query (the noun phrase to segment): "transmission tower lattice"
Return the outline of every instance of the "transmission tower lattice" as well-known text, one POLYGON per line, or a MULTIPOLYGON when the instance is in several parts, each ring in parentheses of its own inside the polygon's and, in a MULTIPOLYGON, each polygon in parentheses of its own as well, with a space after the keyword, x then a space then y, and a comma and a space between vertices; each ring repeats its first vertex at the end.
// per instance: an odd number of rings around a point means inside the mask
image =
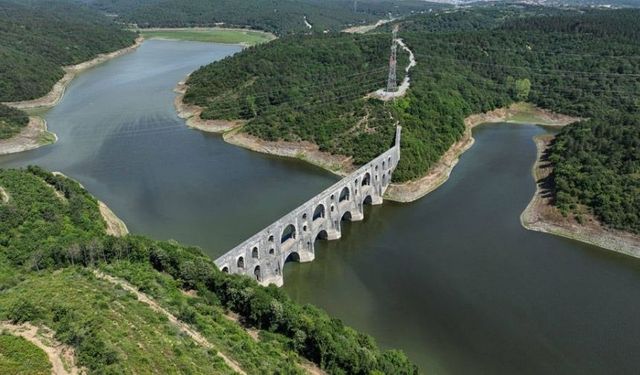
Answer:
POLYGON ((387 92, 396 92, 397 90, 396 68, 397 62, 397 40, 396 42, 397 36, 398 26, 396 25, 393 29, 392 35, 392 39, 391 52, 389 63, 389 71, 387 85, 387 92))

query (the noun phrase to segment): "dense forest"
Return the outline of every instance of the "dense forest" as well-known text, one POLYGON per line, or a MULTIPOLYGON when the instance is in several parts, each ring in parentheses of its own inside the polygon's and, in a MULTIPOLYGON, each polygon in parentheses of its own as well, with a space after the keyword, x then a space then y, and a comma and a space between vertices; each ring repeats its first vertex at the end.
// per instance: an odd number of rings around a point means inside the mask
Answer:
MULTIPOLYGON (((365 97, 366 93, 384 85, 384 61, 388 57, 389 35, 378 31, 362 37, 348 35, 288 37, 267 45, 259 46, 201 69, 192 75, 185 100, 205 107, 204 118, 241 118, 247 120, 245 131, 268 140, 308 140, 317 143, 323 150, 353 156, 358 164, 383 151, 392 142, 393 126, 397 120, 403 127, 403 156, 393 178, 398 182, 420 178, 464 132, 463 120, 468 115, 505 106, 517 101, 528 101, 548 109, 585 118, 607 119, 611 126, 623 126, 618 121, 620 113, 638 113, 640 104, 636 96, 640 90, 640 38, 636 24, 640 10, 550 10, 546 8, 518 5, 481 7, 481 17, 472 16, 473 22, 465 21, 468 10, 420 15, 397 21, 401 26, 400 35, 415 53, 418 63, 411 73, 411 88, 405 97, 387 105, 365 97), (439 17, 446 17, 450 21, 437 23, 439 17), (272 73, 286 71, 285 75, 272 73)), ((637 171, 630 174, 629 181, 634 188, 615 189, 616 180, 606 180, 617 200, 633 202, 638 184, 637 171)), ((595 199, 587 200, 567 191, 576 200, 591 207, 605 223, 614 224, 611 218, 623 216, 621 211, 604 215, 595 206, 599 204, 595 199)), ((638 224, 638 206, 624 221, 627 230, 638 224)), ((609 205, 607 210, 622 210, 622 206, 609 205)), ((580 186, 594 193, 597 188, 580 186)), ((568 129, 559 138, 571 136, 568 129)), ((591 179, 594 185, 603 179, 591 179)), ((594 156, 599 150, 589 149, 594 156)), ((637 158, 637 151, 628 153, 637 158)), ((616 172, 625 173, 621 166, 616 172)))
POLYGON ((187 343, 185 337, 166 328, 154 332, 154 325, 167 324, 140 310, 140 303, 125 292, 96 279, 93 270, 97 269, 126 280, 154 298, 182 321, 191 325, 234 358, 249 373, 303 373, 296 364, 300 355, 333 374, 416 374, 417 370, 400 351, 380 351, 371 337, 357 332, 313 306, 296 304, 281 290, 275 287, 262 287, 249 278, 221 273, 200 249, 131 235, 121 238, 108 236, 95 199, 77 183, 62 176, 51 174, 37 167, 31 167, 26 170, 0 170, 0 186, 3 192, 0 210, 0 320, 44 324, 53 329, 58 340, 74 347, 80 364, 95 373, 133 373, 155 369, 158 373, 175 372, 177 365, 181 373, 228 373, 213 352, 187 343), (238 314, 245 324, 260 330, 260 341, 252 340, 242 328, 224 316, 227 309, 238 314), (127 325, 130 320, 137 327, 134 334, 127 325), (157 335, 167 342, 158 341, 157 335))
POLYGON ((27 116, 23 112, 4 105, 0 104, 0 139, 7 139, 17 134, 28 124, 29 120, 27 116))
POLYGON ((230 0, 83 0, 94 7, 119 16, 118 19, 126 23, 134 23, 141 27, 175 27, 208 26, 221 24, 255 28, 283 35, 300 32, 322 32, 326 30, 338 30, 354 24, 372 23, 380 19, 387 18, 389 14, 396 16, 437 8, 443 8, 445 5, 415 0, 392 1, 388 0, 359 0, 355 6, 352 0, 248 0, 242 1, 230 0), (312 25, 310 29, 305 23, 305 16, 308 23, 312 25))
POLYGON ((110 52, 131 45, 135 37, 134 33, 122 30, 120 26, 114 24, 107 18, 81 6, 67 2, 43 1, 27 5, 18 4, 14 1, 0 0, 0 101, 15 101, 31 99, 45 95, 64 74, 62 66, 75 64, 91 59, 101 53, 110 52))
MULTIPOLYGON (((75 64, 91 59, 101 53, 110 52, 127 46, 133 43, 136 34, 123 30, 110 20, 94 11, 70 2, 42 1, 28 2, 0 0, 0 102, 8 102, 32 99, 45 95, 64 74, 63 66, 75 64)), ((0 104, 0 139, 8 138, 18 133, 28 121, 25 115, 0 104)))

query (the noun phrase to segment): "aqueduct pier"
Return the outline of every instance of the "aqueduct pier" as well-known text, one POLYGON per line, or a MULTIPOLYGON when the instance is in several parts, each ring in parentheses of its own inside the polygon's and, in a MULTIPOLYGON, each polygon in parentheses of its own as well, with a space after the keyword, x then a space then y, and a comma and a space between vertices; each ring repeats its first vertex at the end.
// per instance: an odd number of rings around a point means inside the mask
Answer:
POLYGON ((383 196, 391 180, 391 176, 396 167, 400 157, 400 147, 401 127, 398 125, 393 147, 281 218, 215 260, 216 265, 224 272, 235 274, 242 274, 254 278, 262 285, 274 284, 280 287, 284 282, 282 272, 284 264, 288 259, 303 262, 309 262, 315 259, 314 242, 318 239, 332 240, 341 238, 341 222, 346 220, 351 221, 361 221, 364 216, 364 205, 369 204, 375 205, 383 203, 383 196))

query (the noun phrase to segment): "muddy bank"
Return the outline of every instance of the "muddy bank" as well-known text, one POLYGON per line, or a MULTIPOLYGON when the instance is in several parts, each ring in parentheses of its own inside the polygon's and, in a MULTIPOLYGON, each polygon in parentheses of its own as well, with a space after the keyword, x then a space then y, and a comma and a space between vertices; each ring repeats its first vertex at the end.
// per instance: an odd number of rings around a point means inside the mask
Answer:
POLYGON ((75 65, 63 67, 65 74, 53 87, 49 93, 42 97, 30 100, 14 102, 5 102, 4 104, 19 109, 45 108, 56 106, 63 96, 66 88, 77 74, 83 71, 103 63, 109 60, 126 54, 134 50, 141 45, 144 39, 138 36, 133 45, 107 54, 101 54, 91 60, 75 65))
POLYGON ((516 103, 508 107, 501 108, 485 113, 471 115, 465 119, 465 131, 463 136, 458 142, 454 143, 435 165, 431 168, 425 176, 420 179, 399 184, 391 184, 385 195, 385 199, 404 203, 414 201, 424 196, 446 182, 453 169, 458 162, 460 155, 470 148, 473 144, 472 129, 477 126, 484 123, 533 123, 551 126, 564 126, 580 120, 579 118, 558 114, 523 103, 516 103))
POLYGON ((207 120, 200 118, 203 108, 196 105, 188 104, 183 101, 187 88, 186 82, 188 78, 188 75, 184 80, 179 82, 174 91, 178 94, 174 100, 174 104, 178 117, 186 120, 186 125, 192 128, 208 132, 218 133, 222 133, 241 127, 245 122, 241 120, 236 120, 232 121, 226 120, 207 120))
POLYGON ((254 151, 277 156, 297 158, 323 168, 338 175, 343 176, 357 169, 350 157, 339 155, 334 155, 327 152, 320 151, 319 146, 309 142, 266 141, 240 131, 246 121, 240 120, 207 120, 200 118, 203 108, 196 105, 188 104, 183 101, 188 86, 186 85, 187 77, 177 85, 174 91, 178 94, 173 102, 179 118, 185 119, 186 125, 192 128, 207 132, 223 134, 223 139, 228 143, 254 151))
POLYGON ((121 237, 126 236, 129 232, 127 227, 125 223, 102 201, 98 201, 100 213, 106 223, 106 233, 113 236, 117 237, 121 237))
POLYGON ((554 169, 546 159, 546 151, 553 138, 550 134, 534 138, 537 149, 537 157, 532 172, 536 182, 536 191, 531 201, 521 215, 520 219, 523 226, 528 229, 557 235, 592 244, 610 250, 640 258, 640 236, 627 232, 607 228, 603 225, 592 215, 584 215, 581 224, 571 215, 565 218, 552 203, 552 195, 547 180, 554 169))
POLYGON ((325 169, 340 176, 344 176, 357 169, 353 163, 351 157, 340 155, 335 155, 321 151, 318 146, 310 142, 294 142, 278 141, 274 142, 266 141, 239 131, 241 129, 237 129, 226 133, 222 136, 226 142, 258 152, 285 157, 290 157, 300 159, 325 169))
POLYGON ((46 122, 44 119, 34 116, 30 116, 28 125, 18 134, 8 139, 0 140, 0 155, 10 154, 30 150, 49 144, 53 143, 58 139, 54 133, 48 132, 46 122))

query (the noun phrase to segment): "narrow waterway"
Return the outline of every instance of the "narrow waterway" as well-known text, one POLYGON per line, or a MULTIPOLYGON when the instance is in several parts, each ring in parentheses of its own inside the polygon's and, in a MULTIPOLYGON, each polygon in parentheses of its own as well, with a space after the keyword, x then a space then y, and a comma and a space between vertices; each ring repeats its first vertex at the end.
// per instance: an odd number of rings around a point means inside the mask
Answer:
MULTIPOLYGON (((383 346, 404 349, 426 374, 636 374, 640 349, 640 261, 561 238, 524 230, 518 221, 535 188, 530 171, 536 152, 531 137, 544 131, 540 127, 516 125, 484 125, 474 132, 477 142, 462 158, 447 184, 417 203, 403 205, 386 203, 369 209, 363 222, 345 224, 342 240, 317 243, 316 261, 306 264, 286 264, 284 289, 297 301, 314 303, 353 326, 373 335, 383 346)), ((337 180, 333 175, 299 162, 256 154, 224 143, 219 137, 187 129, 172 109, 173 89, 179 80, 201 65, 239 51, 239 46, 150 40, 134 52, 89 71, 73 81, 61 103, 46 115, 50 129, 59 135, 59 142, 41 149, 0 158, 0 168, 36 164, 71 175, 112 208, 134 232, 199 245, 214 258, 337 180)))

